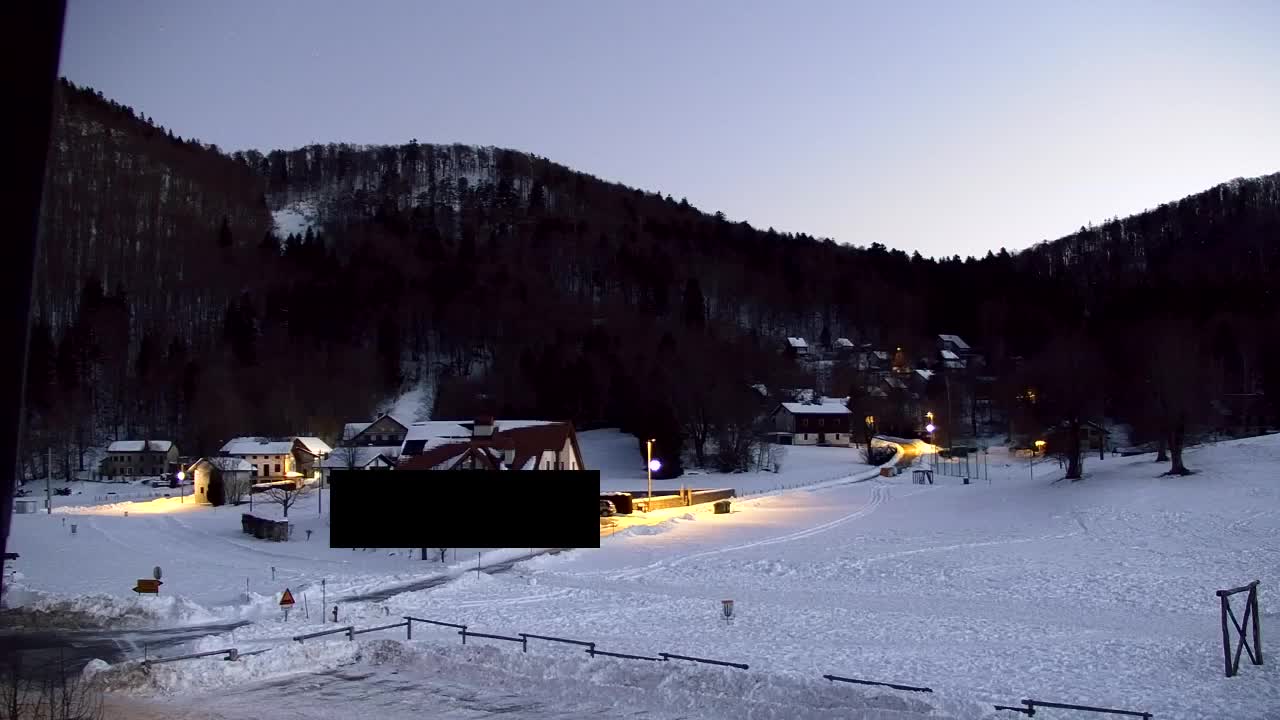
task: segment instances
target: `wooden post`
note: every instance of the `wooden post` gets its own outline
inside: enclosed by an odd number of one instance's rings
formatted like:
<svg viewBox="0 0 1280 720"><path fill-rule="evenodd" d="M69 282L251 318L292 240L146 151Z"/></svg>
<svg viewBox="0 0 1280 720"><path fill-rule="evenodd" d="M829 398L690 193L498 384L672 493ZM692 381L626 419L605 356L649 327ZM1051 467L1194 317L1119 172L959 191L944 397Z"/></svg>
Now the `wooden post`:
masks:
<svg viewBox="0 0 1280 720"><path fill-rule="evenodd" d="M1263 659L1261 647L1260 626L1260 613L1257 595L1258 584L1256 580L1250 590L1249 601L1252 607L1254 648L1256 656L1256 665L1263 665Z"/></svg>
<svg viewBox="0 0 1280 720"><path fill-rule="evenodd" d="M1228 626L1228 601L1227 596L1219 591L1219 595L1221 604L1221 621L1225 666L1225 673L1226 677L1232 677L1233 671L1231 660L1230 643L1230 636Z"/></svg>

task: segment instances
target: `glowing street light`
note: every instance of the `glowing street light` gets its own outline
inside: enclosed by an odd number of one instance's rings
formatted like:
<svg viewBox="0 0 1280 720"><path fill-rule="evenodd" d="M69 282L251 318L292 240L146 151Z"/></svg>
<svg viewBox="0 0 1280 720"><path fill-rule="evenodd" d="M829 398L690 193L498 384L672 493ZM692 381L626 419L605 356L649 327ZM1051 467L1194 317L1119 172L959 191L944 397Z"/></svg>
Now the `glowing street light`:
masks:
<svg viewBox="0 0 1280 720"><path fill-rule="evenodd" d="M650 460L647 466L651 472L658 472L661 468L661 463L659 459Z"/></svg>
<svg viewBox="0 0 1280 720"><path fill-rule="evenodd" d="M186 476L185 471L180 469L176 475L179 484L180 504L185 502L184 497L185 499L184 481Z"/></svg>
<svg viewBox="0 0 1280 720"><path fill-rule="evenodd" d="M926 425L926 431L932 436L937 427L934 424L930 423ZM932 437L931 438L932 443Z"/></svg>

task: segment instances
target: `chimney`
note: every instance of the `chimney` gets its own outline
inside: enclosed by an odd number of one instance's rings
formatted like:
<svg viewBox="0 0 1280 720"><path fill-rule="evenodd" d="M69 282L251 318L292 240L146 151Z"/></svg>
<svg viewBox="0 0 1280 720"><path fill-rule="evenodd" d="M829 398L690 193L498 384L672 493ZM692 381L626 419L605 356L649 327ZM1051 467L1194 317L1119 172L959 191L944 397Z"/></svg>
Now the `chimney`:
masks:
<svg viewBox="0 0 1280 720"><path fill-rule="evenodd" d="M492 417L477 417L473 423L473 438L477 439L484 438L490 438L496 433L496 423Z"/></svg>

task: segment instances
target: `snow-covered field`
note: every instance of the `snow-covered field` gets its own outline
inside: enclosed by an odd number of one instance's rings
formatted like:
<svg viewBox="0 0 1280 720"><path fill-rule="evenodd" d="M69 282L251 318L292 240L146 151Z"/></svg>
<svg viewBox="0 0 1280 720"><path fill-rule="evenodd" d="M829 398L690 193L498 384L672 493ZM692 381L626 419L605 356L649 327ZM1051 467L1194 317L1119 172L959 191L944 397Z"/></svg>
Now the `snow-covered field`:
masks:
<svg viewBox="0 0 1280 720"><path fill-rule="evenodd" d="M1273 594L1280 576L1279 436L1195 448L1187 456L1197 475L1165 479L1149 456L1087 460L1084 481L1064 483L1056 462L1036 465L992 451L989 483L938 477L935 486L911 485L910 475L855 483L829 483L737 501L731 514L688 513L606 538L600 548L539 557L500 575L465 573L443 586L344 605L343 622L368 627L408 613L495 634L536 633L596 642L598 649L644 655L667 652L750 664L750 671L588 657L575 647L532 642L526 656L515 643L474 639L464 648L451 630L415 625L413 643L403 643L403 629L298 645L287 638L322 626L294 611L287 624L269 608L279 589L266 582L273 562L296 588L323 573L336 585L365 589L422 576L426 563L401 556L328 550L317 537L278 544L249 540L212 510L118 517L116 507L97 515L16 516L12 542L22 555L23 585L64 594L110 592L121 605L179 600L130 598L129 587L155 564L165 565L165 590L191 597L180 618L201 609L222 618L231 611L247 575L258 593L256 623L198 642L198 647L276 648L237 663L203 660L156 667L147 677L121 666L99 676L133 692L162 694L195 716L243 717L285 686L316 689L297 697L305 717L374 711L392 718L425 707L440 717L486 717L506 707L516 717L636 716L761 717L1014 717L991 708L1028 698L1149 711L1159 718L1280 717L1280 674L1274 665L1242 665L1239 677L1224 678L1216 590L1259 580L1264 642L1280 611ZM820 679L825 673L934 688L931 695L833 684ZM609 478L617 474L584 445L584 455ZM87 523L73 539L60 525L63 517ZM736 601L731 625L720 614L723 599ZM805 467L795 451L793 447L783 474ZM1066 711L1040 710L1037 717L1077 717ZM601 458L608 436L590 438Z"/></svg>
<svg viewBox="0 0 1280 720"><path fill-rule="evenodd" d="M863 472L871 468L863 462L860 450L852 448L805 446L784 447L780 473L761 471L726 474L691 469L681 478L653 481L653 490L677 490L683 485L698 488L735 488L739 496L803 486L836 479ZM601 491L640 491L648 489L645 458L635 436L614 430L593 430L579 433L579 443L588 468L601 470Z"/></svg>

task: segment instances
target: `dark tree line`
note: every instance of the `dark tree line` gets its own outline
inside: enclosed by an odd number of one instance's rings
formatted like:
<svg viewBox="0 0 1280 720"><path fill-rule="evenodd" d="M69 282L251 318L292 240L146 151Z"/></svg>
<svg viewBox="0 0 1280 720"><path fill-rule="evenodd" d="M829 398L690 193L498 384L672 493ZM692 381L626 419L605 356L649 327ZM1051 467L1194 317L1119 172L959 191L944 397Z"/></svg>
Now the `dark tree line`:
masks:
<svg viewBox="0 0 1280 720"><path fill-rule="evenodd" d="M783 336L842 337L902 350L908 359L930 355L937 332L959 333L987 356L984 372L999 379L995 400L1008 415L1033 418L1037 425L1111 417L1131 422L1140 435L1179 447L1191 431L1218 423L1213 398L1280 386L1277 346L1280 312L1269 275L1280 262L1280 176L1240 181L1017 253L929 259L876 245L861 247L749 226L662 195L608 183L533 155L503 149L411 143L399 146L316 145L289 151L224 153L179 137L98 94L62 84L43 227L27 448L33 458L54 446L66 457L94 443L139 434L173 437L190 454L212 451L230 435L306 433L334 436L346 419L369 416L377 402L413 381L434 386L436 417L476 414L570 418L582 427L619 426L655 440L668 469L679 471L679 450L689 443L698 462L714 463L706 449L734 445L755 411L743 397L748 383L793 387L820 380L778 356ZM305 232L279 238L270 212L289 209L310 216ZM953 375L950 390L961 397L976 378ZM847 368L822 381L847 392ZM1203 398L1173 392L1189 384L1205 388ZM1032 385L1044 401L1021 408ZM1170 343L1196 352L1161 352ZM909 428L918 418L893 419Z"/></svg>

